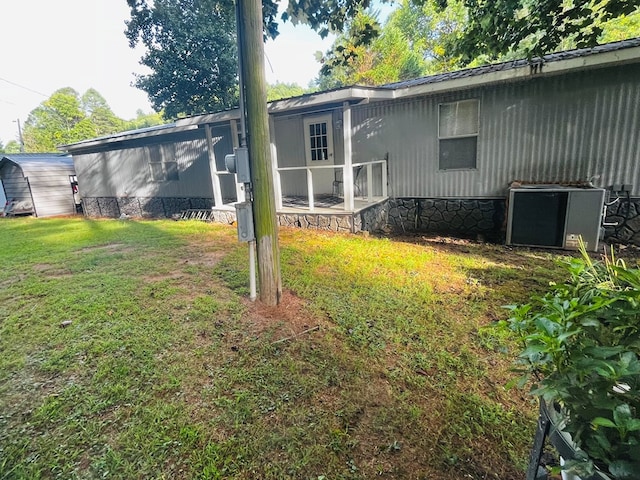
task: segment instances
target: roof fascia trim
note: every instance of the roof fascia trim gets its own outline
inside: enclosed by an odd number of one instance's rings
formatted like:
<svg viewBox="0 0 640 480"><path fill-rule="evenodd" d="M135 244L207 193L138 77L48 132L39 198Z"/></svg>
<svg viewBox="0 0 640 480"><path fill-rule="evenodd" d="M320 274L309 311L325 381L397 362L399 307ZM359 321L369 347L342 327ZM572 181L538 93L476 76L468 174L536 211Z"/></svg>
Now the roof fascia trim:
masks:
<svg viewBox="0 0 640 480"><path fill-rule="evenodd" d="M321 92L310 94L308 98L298 97L294 97L290 99L277 100L269 103L268 109L269 113L284 113L306 108L320 106L331 103L342 103L346 101L379 100L386 100L394 98L394 92L388 89L361 87L350 87L343 89L336 90L329 92Z"/></svg>
<svg viewBox="0 0 640 480"><path fill-rule="evenodd" d="M197 125L188 125L180 127L176 126L170 128L160 129L145 132L124 134L114 136L100 139L95 139L68 145L64 145L57 147L61 150L71 152L81 150L89 149L93 147L100 147L114 143L138 139L146 138L198 129Z"/></svg>
<svg viewBox="0 0 640 480"><path fill-rule="evenodd" d="M510 69L486 73L475 76L462 77L443 81L401 88L394 90L394 98L402 98L468 88L503 82L555 75L593 68L622 65L635 62L640 62L640 46L618 50L545 63L541 60L533 61L529 64Z"/></svg>

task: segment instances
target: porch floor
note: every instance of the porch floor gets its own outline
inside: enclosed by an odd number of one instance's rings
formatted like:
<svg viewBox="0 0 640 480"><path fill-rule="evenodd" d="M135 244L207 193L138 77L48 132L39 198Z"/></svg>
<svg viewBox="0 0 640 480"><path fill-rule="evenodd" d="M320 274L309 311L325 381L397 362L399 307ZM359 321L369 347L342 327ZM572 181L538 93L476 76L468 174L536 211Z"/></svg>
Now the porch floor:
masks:
<svg viewBox="0 0 640 480"><path fill-rule="evenodd" d="M282 203L282 209L278 210L278 213L297 214L305 214L309 213L318 214L353 214L377 204L387 199L387 197L375 196L370 201L365 197L355 197L354 202L354 211L348 211L344 209L344 198L339 196L329 195L316 195L314 199L314 210L310 212L308 204L308 197L304 196L283 196Z"/></svg>

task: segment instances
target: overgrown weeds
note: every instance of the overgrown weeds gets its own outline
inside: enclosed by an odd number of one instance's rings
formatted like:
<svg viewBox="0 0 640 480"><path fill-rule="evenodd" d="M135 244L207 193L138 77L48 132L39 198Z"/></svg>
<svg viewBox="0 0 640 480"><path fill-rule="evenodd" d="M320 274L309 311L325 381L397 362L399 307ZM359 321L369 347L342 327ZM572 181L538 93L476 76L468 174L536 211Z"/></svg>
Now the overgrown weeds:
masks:
<svg viewBox="0 0 640 480"><path fill-rule="evenodd" d="M0 258L5 266L0 273L0 478L204 478L272 479L451 478L520 478L535 422L535 404L502 386L511 378L507 359L495 353L508 339L493 336L482 328L502 316L501 304L520 302L558 276L553 255L470 243L438 245L419 238L389 240L297 230L281 231L283 274L287 294L280 310L269 310L245 301L248 279L246 246L237 243L233 227L193 222L4 219L0 224Z"/></svg>

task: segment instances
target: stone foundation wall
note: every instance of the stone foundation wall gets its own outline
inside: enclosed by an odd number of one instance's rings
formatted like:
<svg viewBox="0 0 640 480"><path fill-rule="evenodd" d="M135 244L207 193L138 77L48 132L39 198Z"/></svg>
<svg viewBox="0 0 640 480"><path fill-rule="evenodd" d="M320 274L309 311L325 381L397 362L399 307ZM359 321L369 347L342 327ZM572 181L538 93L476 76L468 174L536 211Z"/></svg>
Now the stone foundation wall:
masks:
<svg viewBox="0 0 640 480"><path fill-rule="evenodd" d="M357 233L361 231L378 231L386 227L397 233L425 232L466 236L482 235L492 241L503 242L505 235L505 199L438 199L394 198L355 214L278 214L278 225L285 226ZM120 198L104 197L92 198L83 198L84 214L89 217L104 217L117 218L124 214L131 217L156 218L170 218L184 210L213 208L213 198L152 198L134 197ZM640 198L621 199L607 208L606 225L604 229L604 242L608 243L640 246ZM235 223L235 211L213 210L212 221L229 224Z"/></svg>
<svg viewBox="0 0 640 480"><path fill-rule="evenodd" d="M388 206L388 225L394 232L427 232L444 234L473 235L483 235L492 239L497 239L503 236L505 217L505 199L431 199L406 198L389 199Z"/></svg>
<svg viewBox="0 0 640 480"><path fill-rule="evenodd" d="M328 230L342 232L356 232L356 222L354 216L350 214L331 215L315 214L310 213L308 214L278 214L278 225L283 226L310 229Z"/></svg>
<svg viewBox="0 0 640 480"><path fill-rule="evenodd" d="M607 207L607 214L605 220L605 243L620 244L640 246L640 198L620 198L617 202Z"/></svg>
<svg viewBox="0 0 640 480"><path fill-rule="evenodd" d="M83 207L85 215L89 217L100 217L117 218L123 215L132 217L153 218L170 218L184 210L193 209L210 209L213 205L213 199L209 198L172 198L150 197L122 197L118 198L110 197L83 197Z"/></svg>

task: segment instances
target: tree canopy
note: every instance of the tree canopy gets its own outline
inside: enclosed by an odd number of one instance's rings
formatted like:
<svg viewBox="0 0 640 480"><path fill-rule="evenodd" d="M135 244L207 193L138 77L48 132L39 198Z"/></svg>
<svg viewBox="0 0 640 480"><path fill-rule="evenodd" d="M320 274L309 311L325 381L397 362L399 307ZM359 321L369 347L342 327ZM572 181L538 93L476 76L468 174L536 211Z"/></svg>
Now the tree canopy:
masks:
<svg viewBox="0 0 640 480"><path fill-rule="evenodd" d="M26 152L55 152L57 146L76 142L100 136L116 133L131 128L136 128L141 119L153 125L162 123L162 119L159 114L145 115L139 111L138 118L128 122L117 117L113 112L102 95L93 89L87 90L81 97L75 89L67 87L58 90L36 108L30 112L23 130L23 139ZM5 150L11 145L10 141Z"/></svg>
<svg viewBox="0 0 640 480"><path fill-rule="evenodd" d="M452 70L460 66L459 57L453 55L447 45L461 33L466 21L466 11L460 0L451 1L446 8L441 8L429 1L419 5L409 0L403 0L398 8L390 14L384 26L377 26L377 14L369 12L359 12L353 20L347 24L347 30L336 39L330 50L319 57L322 64L318 80L319 85L322 89L354 84L376 85L414 78L426 74ZM381 33L369 44L364 44L356 38L363 27L359 23L370 22Z"/></svg>
<svg viewBox="0 0 640 480"><path fill-rule="evenodd" d="M468 12L468 23L461 38L456 41L455 49L466 62L480 55L487 55L492 58L520 49L529 57L545 54L557 50L567 39L577 47L590 47L602 42L602 36L605 24L613 19L622 18L637 12L640 6L640 0L463 0ZM451 0L437 0L444 6Z"/></svg>
<svg viewBox="0 0 640 480"><path fill-rule="evenodd" d="M151 73L138 76L135 85L147 93L155 111L163 110L168 118L226 109L236 105L238 93L237 80L237 57L235 15L234 3L230 1L206 0L127 0L131 13L131 19L127 23L126 35L132 48L141 42L147 49L140 63L150 68Z"/></svg>
<svg viewBox="0 0 640 480"><path fill-rule="evenodd" d="M495 60L502 61L532 55L534 43L529 39L513 46L511 50L491 51L486 49L464 50L464 40L469 33L472 14L467 13L469 0L448 0L445 5L434 0L419 2L415 0L402 0L400 6L391 13L383 26L378 26L375 13L360 11L351 21L347 22L345 32L339 35L329 51L318 56L322 64L317 83L323 89L355 84L376 85L432 74L485 64ZM623 15L598 25L600 32L597 43L604 43L640 35L640 11L627 15ZM378 35L370 44L363 44L358 37L364 22L371 24ZM554 48L564 50L581 46L574 35L565 38Z"/></svg>
<svg viewBox="0 0 640 480"><path fill-rule="evenodd" d="M20 145L18 141L14 140L10 140L5 146L0 140L0 154L4 153L5 154L20 153Z"/></svg>
<svg viewBox="0 0 640 480"><path fill-rule="evenodd" d="M640 4L640 0L404 0L382 29L371 10L372 0L287 0L287 10L278 18L276 0L263 0L264 38L278 36L279 21L307 24L323 37L331 32L340 34L331 50L320 56L324 64L318 82L322 89L352 83L377 84L511 57L541 55L561 48L590 46L620 37L607 37L607 27L616 18L621 32L635 23L624 19L634 18ZM234 1L227 0L127 0L131 15L126 32L131 48L141 43L148 48L140 63L150 68L151 74L138 76L136 85L147 93L155 109L170 118L226 109L237 105L238 88L236 35Z"/></svg>
<svg viewBox="0 0 640 480"><path fill-rule="evenodd" d="M308 93L312 92L312 89L301 87L300 85L293 83L276 82L275 84L271 85L267 85L267 100L271 101L299 96Z"/></svg>

